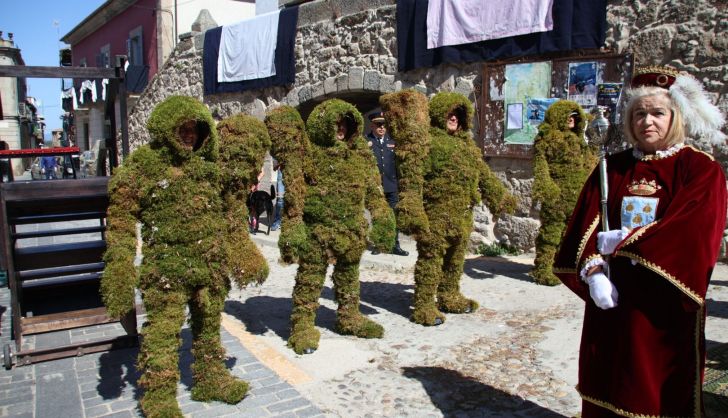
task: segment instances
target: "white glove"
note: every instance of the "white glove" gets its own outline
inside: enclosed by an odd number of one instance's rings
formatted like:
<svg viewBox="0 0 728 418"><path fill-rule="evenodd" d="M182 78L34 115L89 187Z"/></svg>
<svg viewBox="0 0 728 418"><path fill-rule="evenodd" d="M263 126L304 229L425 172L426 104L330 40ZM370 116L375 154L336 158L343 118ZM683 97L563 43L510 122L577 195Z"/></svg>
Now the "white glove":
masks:
<svg viewBox="0 0 728 418"><path fill-rule="evenodd" d="M629 234L630 230L623 226L621 230L612 230L605 232L599 232L597 235L597 248L601 255L608 255L613 253L617 245Z"/></svg>
<svg viewBox="0 0 728 418"><path fill-rule="evenodd" d="M618 293L612 282L609 279L603 272L598 272L590 275L584 280L589 284L590 295L598 307L604 310L617 307Z"/></svg>

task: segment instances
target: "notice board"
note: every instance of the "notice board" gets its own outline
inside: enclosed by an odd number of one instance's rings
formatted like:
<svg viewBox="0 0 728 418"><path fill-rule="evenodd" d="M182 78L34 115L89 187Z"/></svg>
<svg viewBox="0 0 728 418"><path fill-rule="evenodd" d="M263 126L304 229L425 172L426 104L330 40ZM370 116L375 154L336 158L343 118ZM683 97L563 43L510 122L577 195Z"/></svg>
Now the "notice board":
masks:
<svg viewBox="0 0 728 418"><path fill-rule="evenodd" d="M486 63L483 67L481 76L482 84L478 97L480 102L476 104L479 129L475 136L486 157L531 158L533 143L539 123L543 121L544 114L549 105L560 99L568 99L576 101L588 112L597 105L613 108L624 87L629 85L633 66L633 58L631 54L593 52L576 54L572 51L567 54L561 54L548 57L533 57ZM611 114L617 115L616 108Z"/></svg>

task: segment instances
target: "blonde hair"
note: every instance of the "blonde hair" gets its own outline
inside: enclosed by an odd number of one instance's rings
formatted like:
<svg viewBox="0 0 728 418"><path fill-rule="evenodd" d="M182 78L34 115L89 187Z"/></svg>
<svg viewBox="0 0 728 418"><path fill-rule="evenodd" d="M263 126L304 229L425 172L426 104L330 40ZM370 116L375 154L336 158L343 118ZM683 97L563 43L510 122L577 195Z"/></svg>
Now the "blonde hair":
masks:
<svg viewBox="0 0 728 418"><path fill-rule="evenodd" d="M632 129L633 115L632 115L634 108L641 99L648 97L662 96L668 98L668 105L671 112L671 123L665 138L665 143L667 147L682 142L686 139L686 131L683 116L679 107L671 96L669 91L661 87L649 86L643 86L631 89L626 92L628 100L624 115L625 115L623 129L628 141L635 146L638 142Z"/></svg>

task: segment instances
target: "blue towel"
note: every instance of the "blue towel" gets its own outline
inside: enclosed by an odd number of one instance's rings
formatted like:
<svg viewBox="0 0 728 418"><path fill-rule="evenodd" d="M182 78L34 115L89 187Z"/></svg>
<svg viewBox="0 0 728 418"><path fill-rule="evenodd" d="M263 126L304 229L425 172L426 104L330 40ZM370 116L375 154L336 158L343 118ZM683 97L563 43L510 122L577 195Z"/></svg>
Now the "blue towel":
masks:
<svg viewBox="0 0 728 418"><path fill-rule="evenodd" d="M289 85L295 83L295 55L294 50L298 16L298 6L284 8L281 12L279 20L275 60L276 75L264 78L234 82L218 82L217 77L218 59L222 27L213 28L205 32L203 58L204 94L230 93L263 88L273 86Z"/></svg>
<svg viewBox="0 0 728 418"><path fill-rule="evenodd" d="M447 46L427 50L427 29L426 25L428 6L428 0L397 0L397 24L398 70L403 71L431 67L445 63L469 63L579 49L600 48L604 43L607 25L606 18L606 0L554 0L552 12L555 29L551 31L528 34L467 44Z"/></svg>

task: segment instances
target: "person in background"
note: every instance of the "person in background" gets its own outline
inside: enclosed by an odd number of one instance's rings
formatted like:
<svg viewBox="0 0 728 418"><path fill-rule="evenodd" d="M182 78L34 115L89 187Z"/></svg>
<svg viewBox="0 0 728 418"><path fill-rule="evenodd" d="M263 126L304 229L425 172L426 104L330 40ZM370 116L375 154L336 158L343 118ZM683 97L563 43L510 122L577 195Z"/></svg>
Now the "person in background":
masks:
<svg viewBox="0 0 728 418"><path fill-rule="evenodd" d="M561 283L552 271L554 256L559 245L562 235L584 182L596 165L597 159L583 138L583 134L587 121L586 115L577 102L566 100L559 100L548 108L542 123L538 127L539 131L534 142L534 179L532 196L535 201L540 202L540 227L536 242L536 255L531 275L536 283L544 285L556 285Z"/></svg>
<svg viewBox="0 0 728 418"><path fill-rule="evenodd" d="M377 112L369 115L372 128L371 132L367 136L368 144L375 157L380 175L385 197L393 212L398 202L398 183L396 166L395 161L395 143L387 133L385 124L386 120L382 112ZM399 240L399 232L397 231L395 244L391 251L393 255L406 256L410 254L401 248ZM372 254L380 253L375 249Z"/></svg>
<svg viewBox="0 0 728 418"><path fill-rule="evenodd" d="M41 173L43 173L46 180L56 179L56 175L55 171L58 164L56 157L51 155L44 155L40 161ZM44 149L44 144L39 144L39 149Z"/></svg>
<svg viewBox="0 0 728 418"><path fill-rule="evenodd" d="M8 159L0 159L0 182L8 181L12 181L12 176L11 172L12 168L11 161L8 157ZM0 139L0 150L9 150L9 146L6 141ZM7 175L7 180L5 179Z"/></svg>
<svg viewBox="0 0 728 418"><path fill-rule="evenodd" d="M623 117L625 135L634 147L607 157L609 232L599 232L601 211L599 170L595 170L583 188L555 259L554 274L586 303L580 350L578 391L582 398L582 417L643 416L703 416L702 384L705 361L705 343L706 293L713 268L717 260L726 217L726 182L721 165L711 156L685 143L691 139L707 139L714 143L725 142L725 136L720 130L725 118L711 102L697 79L666 67L643 67L635 70Z"/></svg>
<svg viewBox="0 0 728 418"><path fill-rule="evenodd" d="M284 203L285 186L283 179L283 169L282 165L275 159L273 159L273 170L277 172L276 179L276 206L275 210L274 221L270 229L274 231L280 229L281 223L281 219Z"/></svg>

